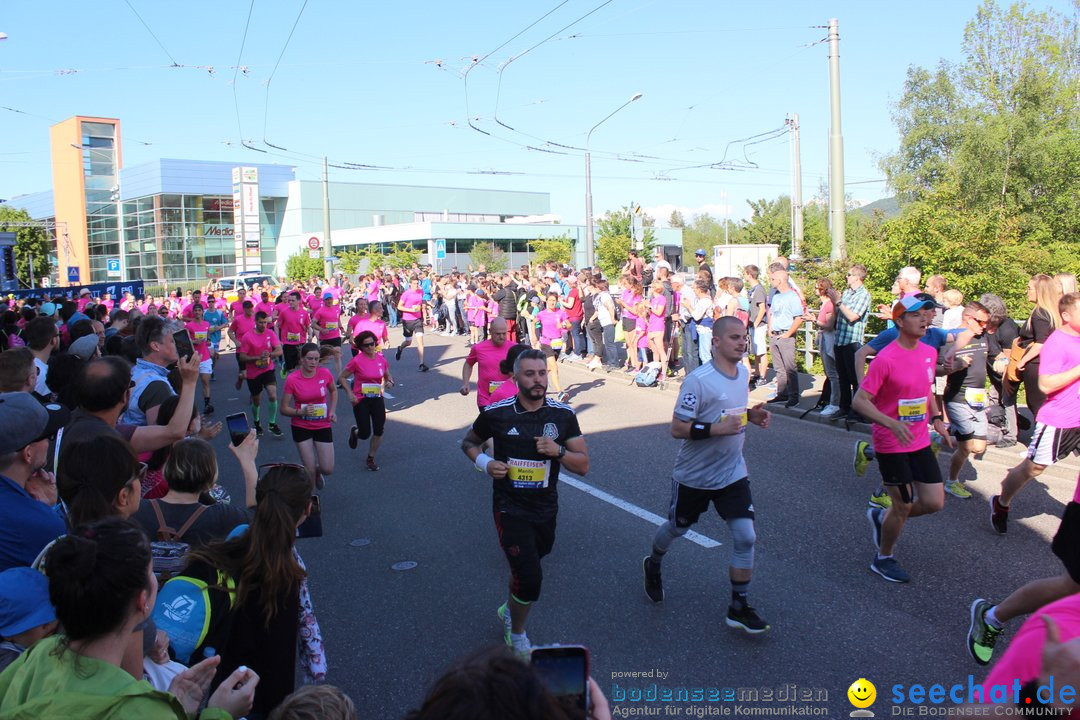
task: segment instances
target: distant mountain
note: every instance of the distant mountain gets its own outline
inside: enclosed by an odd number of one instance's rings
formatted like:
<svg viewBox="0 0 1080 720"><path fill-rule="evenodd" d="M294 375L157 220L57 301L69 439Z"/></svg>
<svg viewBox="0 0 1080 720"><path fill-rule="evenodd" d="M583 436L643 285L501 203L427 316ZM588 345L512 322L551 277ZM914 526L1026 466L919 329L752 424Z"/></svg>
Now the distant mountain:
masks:
<svg viewBox="0 0 1080 720"><path fill-rule="evenodd" d="M863 206L854 211L855 212L864 214L868 216L873 216L876 211L880 210L886 219L893 217L899 214L899 204L895 197L878 200Z"/></svg>

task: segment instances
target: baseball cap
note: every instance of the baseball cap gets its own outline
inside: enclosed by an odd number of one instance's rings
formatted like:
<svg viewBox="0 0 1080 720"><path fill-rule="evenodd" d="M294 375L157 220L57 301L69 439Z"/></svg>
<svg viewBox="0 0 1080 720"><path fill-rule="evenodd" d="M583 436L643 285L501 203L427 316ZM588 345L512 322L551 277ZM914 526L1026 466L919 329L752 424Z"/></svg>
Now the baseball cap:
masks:
<svg viewBox="0 0 1080 720"><path fill-rule="evenodd" d="M24 392L0 393L0 455L11 453L21 449L30 443L55 436L56 432L67 423L70 413L60 405L52 404L44 406L28 393Z"/></svg>
<svg viewBox="0 0 1080 720"><path fill-rule="evenodd" d="M41 316L49 317L55 315L56 311L56 305L51 302L46 302L41 305L40 312Z"/></svg>
<svg viewBox="0 0 1080 720"><path fill-rule="evenodd" d="M95 350L98 348L98 338L96 334L90 334L82 337L71 344L68 349L68 353L85 361L91 359L94 355Z"/></svg>
<svg viewBox="0 0 1080 720"><path fill-rule="evenodd" d="M903 314L913 312L929 307L932 307L936 304L932 301L921 300L915 295L900 299L895 303L892 309L892 318L894 322L898 321Z"/></svg>
<svg viewBox="0 0 1080 720"><path fill-rule="evenodd" d="M695 251L695 256L700 256L704 257L706 255L705 250L700 248Z"/></svg>
<svg viewBox="0 0 1080 720"><path fill-rule="evenodd" d="M333 299L333 293L329 292L324 292L322 296L322 299Z"/></svg>
<svg viewBox="0 0 1080 720"><path fill-rule="evenodd" d="M43 573L28 567L12 567L0 573L0 635L9 638L49 622L56 620L55 612L49 598L48 580Z"/></svg>
<svg viewBox="0 0 1080 720"><path fill-rule="evenodd" d="M913 297L918 300L927 303L927 305L939 309L945 309L943 305L939 304L932 295L924 292L915 293Z"/></svg>

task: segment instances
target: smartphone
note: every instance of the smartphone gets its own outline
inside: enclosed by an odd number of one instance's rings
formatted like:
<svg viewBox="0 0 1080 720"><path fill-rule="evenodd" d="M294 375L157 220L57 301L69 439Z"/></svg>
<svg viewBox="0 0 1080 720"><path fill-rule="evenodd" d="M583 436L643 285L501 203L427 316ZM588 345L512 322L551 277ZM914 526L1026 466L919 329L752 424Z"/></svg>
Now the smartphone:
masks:
<svg viewBox="0 0 1080 720"><path fill-rule="evenodd" d="M241 412L226 416L226 426L232 442L234 446L239 446L246 438L250 432L250 428L246 414L247 413Z"/></svg>
<svg viewBox="0 0 1080 720"><path fill-rule="evenodd" d="M185 329L174 332L173 336L179 357L186 360L194 354L194 348L188 331Z"/></svg>
<svg viewBox="0 0 1080 720"><path fill-rule="evenodd" d="M531 663L541 677L546 686L557 698L564 708L577 710L587 714L590 706L588 693L589 661L588 649L581 645L553 645L551 646L533 646L531 654Z"/></svg>

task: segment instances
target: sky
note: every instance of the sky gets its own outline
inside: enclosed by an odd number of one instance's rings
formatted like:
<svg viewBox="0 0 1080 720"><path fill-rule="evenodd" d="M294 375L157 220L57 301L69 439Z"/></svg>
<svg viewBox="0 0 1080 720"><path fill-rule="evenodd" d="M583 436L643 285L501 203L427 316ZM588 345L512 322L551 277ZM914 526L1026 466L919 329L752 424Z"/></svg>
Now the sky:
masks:
<svg viewBox="0 0 1080 720"><path fill-rule="evenodd" d="M964 27L975 15L978 2L733 2L725 0L542 0L538 2L295 0L190 0L179 4L145 0L98 0L88 3L4 0L0 14L0 127L0 199L50 188L49 125L77 114L120 118L125 167L163 157L295 165L299 179L319 179L327 156L331 180L550 192L552 211L565 223L581 224L585 216L585 146L589 139L594 216L635 202L665 225L672 210L745 220L750 212L747 201L791 193L790 115L800 115L803 200L817 196L828 178L829 88L827 29L829 18L838 18L846 192L856 201L869 202L889 195L877 162L899 144L891 114L909 66L960 60ZM1068 1L1030 3L1071 13Z"/></svg>

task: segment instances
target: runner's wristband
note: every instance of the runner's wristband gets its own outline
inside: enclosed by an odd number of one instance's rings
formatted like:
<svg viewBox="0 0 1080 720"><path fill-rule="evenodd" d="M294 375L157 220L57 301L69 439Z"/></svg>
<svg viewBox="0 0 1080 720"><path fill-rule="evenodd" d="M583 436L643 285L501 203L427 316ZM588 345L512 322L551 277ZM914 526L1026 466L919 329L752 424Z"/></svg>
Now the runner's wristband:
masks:
<svg viewBox="0 0 1080 720"><path fill-rule="evenodd" d="M495 459L484 453L480 453L475 460L475 467L482 472L486 472L488 463L492 462Z"/></svg>
<svg viewBox="0 0 1080 720"><path fill-rule="evenodd" d="M690 438L697 440L709 438L711 434L711 423L703 423L695 422L691 424L690 433Z"/></svg>
<svg viewBox="0 0 1080 720"><path fill-rule="evenodd" d="M931 424L940 420L940 421L944 421L944 416L939 414L940 415L936 415L931 418Z"/></svg>

